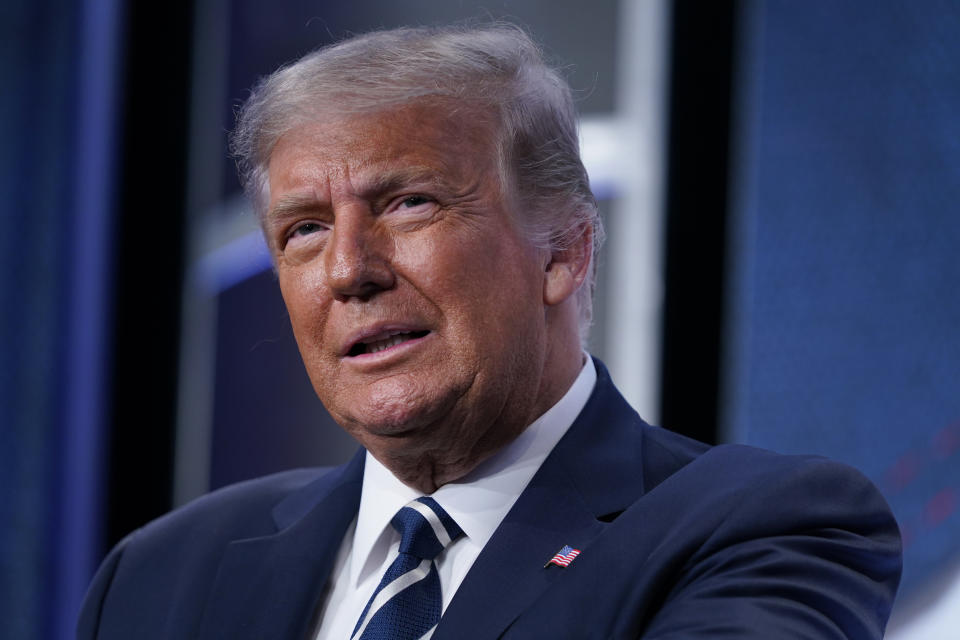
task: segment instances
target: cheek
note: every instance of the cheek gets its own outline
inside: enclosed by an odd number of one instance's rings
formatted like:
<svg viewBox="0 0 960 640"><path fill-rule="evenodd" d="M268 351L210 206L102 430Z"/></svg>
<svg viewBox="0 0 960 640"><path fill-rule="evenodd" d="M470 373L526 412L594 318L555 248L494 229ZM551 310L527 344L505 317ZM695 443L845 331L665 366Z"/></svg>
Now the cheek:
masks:
<svg viewBox="0 0 960 640"><path fill-rule="evenodd" d="M428 259L418 263L416 269L420 274L419 281L423 286L423 291L443 309L448 318L465 330L482 334L487 339L497 338L506 333L517 333L517 325L525 325L536 321L536 315L541 312L543 277L535 251L515 242L505 242L503 236L486 238L472 238L467 241L443 243L424 255Z"/></svg>
<svg viewBox="0 0 960 640"><path fill-rule="evenodd" d="M293 269L289 267L279 267L278 272L278 282L295 336L302 352L311 343L313 338L318 338L325 316L326 307L318 274L308 269Z"/></svg>
<svg viewBox="0 0 960 640"><path fill-rule="evenodd" d="M536 250L501 226L490 227L489 220L470 226L439 225L429 234L396 244L397 258L414 267L420 275L420 280L439 286L447 285L463 288L489 289L488 284L497 283L506 278L528 277L536 272L538 259Z"/></svg>

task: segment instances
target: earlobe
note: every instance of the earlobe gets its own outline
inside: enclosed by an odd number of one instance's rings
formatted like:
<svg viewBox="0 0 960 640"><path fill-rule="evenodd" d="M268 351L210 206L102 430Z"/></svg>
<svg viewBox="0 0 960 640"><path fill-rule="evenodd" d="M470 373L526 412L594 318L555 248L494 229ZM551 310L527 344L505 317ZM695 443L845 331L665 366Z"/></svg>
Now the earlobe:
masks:
<svg viewBox="0 0 960 640"><path fill-rule="evenodd" d="M550 260L545 266L544 281L544 303L550 306L561 304L576 292L584 283L588 276L592 254L592 226L584 225L582 231L574 242L568 247L554 250L551 255Z"/></svg>

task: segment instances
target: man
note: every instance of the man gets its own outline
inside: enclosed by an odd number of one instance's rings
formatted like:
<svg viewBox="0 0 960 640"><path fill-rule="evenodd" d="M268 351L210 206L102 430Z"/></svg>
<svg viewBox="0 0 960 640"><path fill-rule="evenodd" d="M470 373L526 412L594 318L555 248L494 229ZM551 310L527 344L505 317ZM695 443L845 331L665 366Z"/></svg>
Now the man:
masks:
<svg viewBox="0 0 960 640"><path fill-rule="evenodd" d="M645 424L620 397L601 363L586 357L580 344L589 324L593 257L602 232L581 161L570 91L523 33L509 26L475 29L420 29L371 33L309 55L261 82L242 111L234 141L245 183L259 214L300 351L315 390L331 414L364 447L350 463L337 469L287 472L215 492L133 533L110 554L95 579L81 615L78 636L106 638L497 638L694 638L881 638L899 575L899 537L886 505L871 484L851 469L821 459L785 457L744 447L711 448Z"/></svg>

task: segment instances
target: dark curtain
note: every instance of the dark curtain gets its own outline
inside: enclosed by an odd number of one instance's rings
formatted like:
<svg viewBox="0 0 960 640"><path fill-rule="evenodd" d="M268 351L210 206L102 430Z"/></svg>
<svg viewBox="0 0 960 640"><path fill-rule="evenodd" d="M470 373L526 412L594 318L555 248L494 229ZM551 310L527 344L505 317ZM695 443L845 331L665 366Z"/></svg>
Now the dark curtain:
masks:
<svg viewBox="0 0 960 640"><path fill-rule="evenodd" d="M6 638L72 638L76 610L100 551L98 542L100 450L103 381L107 371L107 322L111 164L116 21L116 2L25 1L4 2L0 11L0 70L4 96L0 103L0 196L2 223L0 234L0 490L0 613Z"/></svg>

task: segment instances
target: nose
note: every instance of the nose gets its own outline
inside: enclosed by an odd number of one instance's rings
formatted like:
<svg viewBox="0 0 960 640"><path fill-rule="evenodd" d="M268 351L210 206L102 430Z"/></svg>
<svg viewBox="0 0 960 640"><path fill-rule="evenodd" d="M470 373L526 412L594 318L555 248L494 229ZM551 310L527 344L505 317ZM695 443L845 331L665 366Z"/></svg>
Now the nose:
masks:
<svg viewBox="0 0 960 640"><path fill-rule="evenodd" d="M324 257L327 283L335 299L342 301L353 299L367 300L379 292L393 288L395 281L395 276L391 266L388 251L389 239L382 237L382 233L375 228L375 221L369 212L353 210L338 212Z"/></svg>

